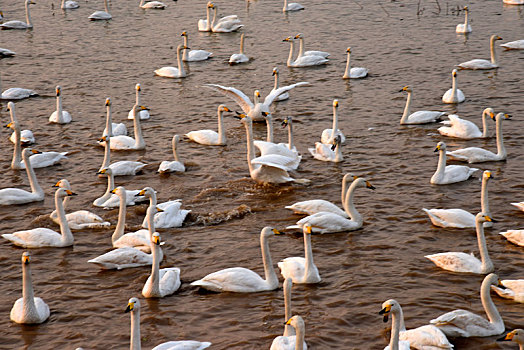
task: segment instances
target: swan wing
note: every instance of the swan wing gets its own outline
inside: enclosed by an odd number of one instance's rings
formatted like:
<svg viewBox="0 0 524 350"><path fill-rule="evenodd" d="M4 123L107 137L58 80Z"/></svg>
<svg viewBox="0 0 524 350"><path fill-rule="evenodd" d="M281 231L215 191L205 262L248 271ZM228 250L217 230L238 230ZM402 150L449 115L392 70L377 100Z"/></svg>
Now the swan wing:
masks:
<svg viewBox="0 0 524 350"><path fill-rule="evenodd" d="M510 42L503 44L499 45L507 50L514 49L524 49L524 40L518 40Z"/></svg>
<svg viewBox="0 0 524 350"><path fill-rule="evenodd" d="M175 210L165 211L160 213L156 213L154 219L154 226L157 228L168 228L181 227L187 215L189 214L190 210L181 210L177 209Z"/></svg>
<svg viewBox="0 0 524 350"><path fill-rule="evenodd" d="M269 154L267 155L258 157L251 160L251 164L257 164L269 167L277 168L285 171L289 171L294 169L289 164L294 160L284 156L273 154Z"/></svg>
<svg viewBox="0 0 524 350"><path fill-rule="evenodd" d="M515 244L522 246L524 246L524 230L509 230L507 231L502 232L498 233L503 236L509 241Z"/></svg>
<svg viewBox="0 0 524 350"><path fill-rule="evenodd" d="M191 340L184 340L182 341L171 341L160 344L153 348L152 350L202 350L208 348L213 343L207 342L202 342Z"/></svg>
<svg viewBox="0 0 524 350"><path fill-rule="evenodd" d="M155 74L159 76L171 78L177 78L181 76L179 71L178 68L170 66L165 66L167 67L163 67L154 71Z"/></svg>
<svg viewBox="0 0 524 350"><path fill-rule="evenodd" d="M143 252L137 249L129 247L124 247L122 248L115 249L106 253L88 261L88 262L96 264L103 269L121 269L141 266L152 265L152 255Z"/></svg>
<svg viewBox="0 0 524 350"><path fill-rule="evenodd" d="M442 330L447 336L454 337L464 337L489 336L501 334L504 330L504 325L498 325L490 323L487 319L478 315L474 314L469 311L459 309L442 315L436 319L429 321Z"/></svg>
<svg viewBox="0 0 524 350"><path fill-rule="evenodd" d="M227 87L216 84L205 84L204 86L215 90L231 98L240 106L244 113L248 113L255 107L251 101L244 93L237 89L232 87Z"/></svg>
<svg viewBox="0 0 524 350"><path fill-rule="evenodd" d="M461 63L457 66L463 69L473 69L471 70L488 69L496 68L499 66L497 65L492 63L491 61L483 59L474 59L469 61Z"/></svg>
<svg viewBox="0 0 524 350"><path fill-rule="evenodd" d="M109 169L110 167L114 176L119 176L136 175L136 173L140 172L147 164L141 162L131 161L119 161L109 165Z"/></svg>
<svg viewBox="0 0 524 350"><path fill-rule="evenodd" d="M450 152L446 152L446 154L450 159L455 160L462 161L466 161L469 163L474 163L490 161L499 160L501 159L494 153L485 149L477 147L469 147L467 148L460 149Z"/></svg>
<svg viewBox="0 0 524 350"><path fill-rule="evenodd" d="M356 221L350 220L342 217L336 214L328 212L321 212L308 216L296 222L301 229L307 222L312 226L312 232L325 233L343 232L348 231L355 230L361 227L363 225ZM293 228L292 226L287 228Z"/></svg>
<svg viewBox="0 0 524 350"><path fill-rule="evenodd" d="M311 215L320 212L331 212L346 218L348 217L347 213L334 204L328 201L320 199L314 199L316 200L301 201L285 207L287 209L293 210L295 213Z"/></svg>
<svg viewBox="0 0 524 350"><path fill-rule="evenodd" d="M31 167L35 168L41 168L54 165L61 161L63 159L67 159L67 152L57 152L52 151L48 152L44 152L30 156ZM25 165L23 161L21 163L23 168L25 169Z"/></svg>
<svg viewBox="0 0 524 350"><path fill-rule="evenodd" d="M332 161L336 158L336 153L332 150L331 149L331 145L327 144L324 144L320 142L316 142L315 144L315 148L308 148L309 151L314 158L323 161Z"/></svg>
<svg viewBox="0 0 524 350"><path fill-rule="evenodd" d="M159 270L160 279L159 284L160 291L163 297L164 296L173 294L176 290L178 290L181 284L180 277L180 269L175 267L170 268L164 268Z"/></svg>
<svg viewBox="0 0 524 350"><path fill-rule="evenodd" d="M524 211L524 202L515 202L510 204L512 205L523 211Z"/></svg>
<svg viewBox="0 0 524 350"><path fill-rule="evenodd" d="M10 241L14 244L26 248L51 247L55 246L56 247L63 246L61 241L62 235L59 233L54 231L47 228L36 228L31 230L19 231L15 232L11 234L4 234L1 236Z"/></svg>
<svg viewBox="0 0 524 350"><path fill-rule="evenodd" d="M438 129L441 134L447 136L468 139L482 137L482 133L477 126L473 123L467 120L465 120L456 115L448 115L449 121L452 127L442 127Z"/></svg>
<svg viewBox="0 0 524 350"><path fill-rule="evenodd" d="M5 188L0 190L0 205L22 204L36 201L40 201L44 199L44 193L38 194L39 193L34 193L20 189L16 188Z"/></svg>
<svg viewBox="0 0 524 350"><path fill-rule="evenodd" d="M430 209L422 208L428 215L435 226L444 227L453 227L460 228L475 227L475 216L467 211L460 209Z"/></svg>
<svg viewBox="0 0 524 350"><path fill-rule="evenodd" d="M295 67L301 67L325 64L329 62L329 60L323 57L319 56L302 56L296 59L291 65Z"/></svg>
<svg viewBox="0 0 524 350"><path fill-rule="evenodd" d="M305 258L301 257L288 257L278 263L278 266L284 279L288 278L288 277L292 278L294 283L301 283L305 276Z"/></svg>
<svg viewBox="0 0 524 350"><path fill-rule="evenodd" d="M326 144L330 146L332 146L333 139L332 136L333 130L331 129L325 129L322 131L321 138L321 143ZM335 137L339 135L341 138L341 143L345 143L346 138L345 137L345 136L341 131L339 128L336 133Z"/></svg>
<svg viewBox="0 0 524 350"><path fill-rule="evenodd" d="M408 116L407 124L421 124L430 123L438 121L445 112L433 111L416 111Z"/></svg>
<svg viewBox="0 0 524 350"><path fill-rule="evenodd" d="M38 96L38 93L35 91L30 89L20 88L10 88L1 93L1 99L4 99L15 100L27 98L33 96Z"/></svg>
<svg viewBox="0 0 524 350"><path fill-rule="evenodd" d="M118 248L128 247L135 248L147 253L151 252L150 243L151 241L149 231L145 229L142 229L134 232L130 232L125 234L115 241L113 243L113 247Z"/></svg>
<svg viewBox="0 0 524 350"><path fill-rule="evenodd" d="M251 270L240 267L235 267L218 271L210 274L201 279L191 283L191 285L198 286L212 291L221 292L257 292L259 291L268 290L268 286L265 280L263 279L257 274Z"/></svg>
<svg viewBox="0 0 524 350"><path fill-rule="evenodd" d="M185 165L178 161L162 161L159 167L158 172L162 173L169 172L185 172Z"/></svg>
<svg viewBox="0 0 524 350"><path fill-rule="evenodd" d="M293 84L286 86L280 87L271 91L269 95L268 94L264 100L264 105L269 108L269 107L275 100L279 95L292 89L298 86L307 85L311 84L308 82L301 82Z"/></svg>
<svg viewBox="0 0 524 350"><path fill-rule="evenodd" d="M119 135L111 137L110 142L110 149L113 150L122 150L133 149L135 146L135 139L129 136L123 135Z"/></svg>
<svg viewBox="0 0 524 350"><path fill-rule="evenodd" d="M89 211L85 210L82 210L66 214L66 218L70 229L77 230L85 229L90 228L101 228L110 226L110 222L107 222L99 216Z"/></svg>
<svg viewBox="0 0 524 350"><path fill-rule="evenodd" d="M185 134L185 136L189 138L191 140L197 143L205 145L220 145L219 136L217 132L213 130L200 130L196 131L192 131Z"/></svg>
<svg viewBox="0 0 524 350"><path fill-rule="evenodd" d="M188 52L188 57L187 61L201 61L206 60L212 57L213 55L213 53L203 50L192 50Z"/></svg>
<svg viewBox="0 0 524 350"><path fill-rule="evenodd" d="M478 274L482 273L482 265L481 261L472 255L461 252L446 252L424 256L433 262L437 266L445 270L457 272L472 273Z"/></svg>
<svg viewBox="0 0 524 350"><path fill-rule="evenodd" d="M232 64L244 63L249 61L249 57L244 54L236 53L234 54L232 54L229 60L229 63Z"/></svg>
<svg viewBox="0 0 524 350"><path fill-rule="evenodd" d="M454 347L449 341L444 333L437 327L433 325L425 325L420 327L400 332L399 339L402 340L409 341L411 347L417 349L430 350L447 349L451 349Z"/></svg>
<svg viewBox="0 0 524 350"><path fill-rule="evenodd" d="M463 181L467 180L475 171L480 170L477 168L471 168L466 166L454 165L449 165L445 167L445 171L443 183L451 183Z"/></svg>

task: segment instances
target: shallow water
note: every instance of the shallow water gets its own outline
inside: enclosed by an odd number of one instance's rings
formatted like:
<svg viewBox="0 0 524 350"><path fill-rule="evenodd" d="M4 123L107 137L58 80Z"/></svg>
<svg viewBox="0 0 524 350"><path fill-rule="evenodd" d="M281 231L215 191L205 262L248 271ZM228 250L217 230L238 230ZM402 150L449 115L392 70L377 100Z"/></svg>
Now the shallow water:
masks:
<svg viewBox="0 0 524 350"><path fill-rule="evenodd" d="M417 17L417 2L303 2L307 10L283 15L280 1L223 1L217 4L221 15L238 14L245 25L246 54L254 58L249 64L231 67L226 62L238 49L240 33L214 34L196 32L196 20L205 16L205 1L177 1L163 11L141 11L136 2L111 1L111 22L88 22L88 15L103 6L101 1L81 1L80 10L61 12L58 1L41 2L31 7L34 31L0 31L1 46L18 52L16 57L0 60L3 89L16 86L36 89L41 96L16 103L19 124L35 132L38 150L66 150L72 154L59 165L35 171L46 194L45 201L28 205L0 207L0 229L3 233L43 226L58 229L46 216L54 209L52 184L67 177L78 195L71 200L69 210L90 209L116 225L117 211L91 207L91 202L105 191L106 180L96 176L104 151L95 144L104 127L106 96L113 99L113 121L132 125L126 116L134 101L134 84L142 83L142 103L151 108L151 119L142 123L147 149L141 152L112 152L112 160L140 160L149 164L139 176L117 178L117 184L133 190L152 185L159 193L159 201L180 198L192 212L183 228L159 230L166 243L163 266L178 266L182 272L182 287L175 295L159 300L142 299L142 345L147 348L169 340L194 339L213 342L213 349L268 349L273 338L283 332L284 312L282 290L247 295L198 293L189 283L223 267L244 266L263 274L258 234L265 225L282 229L300 218L283 207L299 200L323 198L340 204L340 180L349 171L369 179L377 190L358 189L355 202L365 221L363 229L353 232L312 236L313 252L323 281L319 285L293 285L293 313L304 316L307 342L310 349L380 349L388 343L390 324L383 324L378 312L383 301L393 297L403 305L407 328L417 327L446 312L460 307L484 315L478 294L482 276L449 273L435 267L423 255L452 250L478 252L474 231L434 228L421 208L462 208L474 213L479 210L480 173L469 181L443 187L428 184L438 159L433 150L438 141L445 140L450 148L478 146L495 150L495 140L455 140L439 136L436 124L403 127L398 124L407 97L397 91L409 83L414 89L412 110L427 109L455 112L479 125L481 110L489 106L513 115L513 121L503 123L509 161L478 164L478 168L492 170L496 179L489 184L492 215L501 222L486 231L490 255L501 279L523 278L523 249L504 240L497 232L524 227L524 214L509 204L523 199L524 146L522 81L524 77L523 51L498 52L501 66L497 71L459 72L459 86L467 96L465 104L443 105L440 97L450 87L452 66L472 58L489 58L488 37L496 33L508 41L522 39L524 8L502 5L501 1L470 1L473 32L468 38L453 31L464 18L451 12L463 2L440 2L440 14L434 1L420 1L422 13ZM150 267L105 272L85 261L110 250L111 229L75 232L74 248L32 249L34 291L51 306L51 319L39 326L21 326L9 321L9 311L21 292L21 250L4 241L0 256L2 302L0 306L0 348L127 348L129 340L129 315L123 313L129 298L140 295ZM246 160L245 131L239 120L226 115L228 143L227 147L208 147L182 141L178 150L187 167L187 173L160 176L155 172L162 160L171 158L171 135L216 126L216 107L221 103L239 111L233 101L201 85L213 82L239 88L249 96L258 88L264 97L273 86L272 67L279 66L282 85L307 80L312 86L293 89L290 100L273 105L275 124L288 114L294 117L295 143L304 156L296 177L312 179L311 186L260 186L250 180ZM307 151L331 123L332 99L339 99L339 126L348 138L343 149L345 162L337 164L315 161ZM153 69L176 64L175 50L183 30L189 30L189 47L213 51L213 60L189 64L189 77L177 81L154 76ZM285 67L289 47L282 38L304 32L307 49L331 52L330 64L324 67L292 69ZM4 156L0 161L2 187L29 187L26 173L10 169L12 146L5 128L0 143ZM273 261L303 254L302 234L291 233L269 239ZM508 330L522 325L524 306L493 296ZM46 123L55 106L54 87L62 85L63 105L73 116L73 123L62 126ZM511 349L515 344L496 344L496 337L452 340L457 349ZM345 48L352 46L352 65L370 68L371 76L364 80L344 81ZM128 208L126 232L138 229L145 214L145 205ZM1 9L9 19L24 19L21 1L6 0ZM0 120L4 125L10 120L3 101ZM275 139L284 142L286 131L276 126ZM265 137L264 125L254 125L256 136Z"/></svg>

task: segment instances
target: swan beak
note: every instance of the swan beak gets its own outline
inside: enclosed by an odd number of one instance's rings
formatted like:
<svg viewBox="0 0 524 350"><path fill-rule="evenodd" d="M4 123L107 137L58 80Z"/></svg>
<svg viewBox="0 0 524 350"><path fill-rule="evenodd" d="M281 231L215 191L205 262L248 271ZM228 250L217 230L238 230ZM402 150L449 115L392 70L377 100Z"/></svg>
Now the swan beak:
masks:
<svg viewBox="0 0 524 350"><path fill-rule="evenodd" d="M485 220L489 222L493 222L495 223L499 221L494 219L493 220L490 216L486 215L485 215Z"/></svg>
<svg viewBox="0 0 524 350"><path fill-rule="evenodd" d="M160 236L156 235L153 238L153 243L157 245L161 245Z"/></svg>
<svg viewBox="0 0 524 350"><path fill-rule="evenodd" d="M288 118L284 119L282 123L281 122L282 127L286 127L288 124L288 120L286 119Z"/></svg>
<svg viewBox="0 0 524 350"><path fill-rule="evenodd" d="M112 190L111 189L110 193L115 194L116 194L116 188Z"/></svg>
<svg viewBox="0 0 524 350"><path fill-rule="evenodd" d="M284 321L284 325L290 325L291 323L291 318L285 322Z"/></svg>
<svg viewBox="0 0 524 350"><path fill-rule="evenodd" d="M376 188L368 181L366 181L366 187L370 189L375 190Z"/></svg>
<svg viewBox="0 0 524 350"><path fill-rule="evenodd" d="M304 226L304 233L311 234L312 232L312 226L310 225L306 225L308 226Z"/></svg>
<svg viewBox="0 0 524 350"><path fill-rule="evenodd" d="M144 189L142 190L135 195L135 197L142 196L146 195L145 194L145 190Z"/></svg>
<svg viewBox="0 0 524 350"><path fill-rule="evenodd" d="M349 46L346 51L348 52L346 53L351 53L351 49Z"/></svg>
<svg viewBox="0 0 524 350"><path fill-rule="evenodd" d="M56 96L60 96L60 88L56 88Z"/></svg>
<svg viewBox="0 0 524 350"><path fill-rule="evenodd" d="M125 313L127 313L133 310L134 307L134 303L129 303L127 306L126 310L125 308Z"/></svg>
<svg viewBox="0 0 524 350"><path fill-rule="evenodd" d="M300 38L302 34L301 33L297 34L294 38L295 39L299 39Z"/></svg>
<svg viewBox="0 0 524 350"><path fill-rule="evenodd" d="M187 36L187 32L185 31L183 32L182 32L181 36Z"/></svg>
<svg viewBox="0 0 524 350"><path fill-rule="evenodd" d="M183 45L182 49L190 49L190 47L184 46Z"/></svg>
<svg viewBox="0 0 524 350"><path fill-rule="evenodd" d="M158 207L156 207L157 212L164 212L164 210Z"/></svg>
<svg viewBox="0 0 524 350"><path fill-rule="evenodd" d="M499 36L498 36L494 39L497 40L504 40Z"/></svg>
<svg viewBox="0 0 524 350"><path fill-rule="evenodd" d="M6 128L11 128L12 127L14 123L12 122L8 123L10 124L5 125Z"/></svg>
<svg viewBox="0 0 524 350"><path fill-rule="evenodd" d="M399 92L408 91L409 90L409 86L407 86L403 87L400 91L399 89Z"/></svg>
<svg viewBox="0 0 524 350"><path fill-rule="evenodd" d="M244 113L240 113L236 111L235 112L240 119L246 118L247 117Z"/></svg>
<svg viewBox="0 0 524 350"><path fill-rule="evenodd" d="M77 194L69 190L66 190L67 195L69 196L73 196L77 195Z"/></svg>
<svg viewBox="0 0 524 350"><path fill-rule="evenodd" d="M507 289L507 287L503 285L500 279L498 279L498 283L497 287L498 287L502 289Z"/></svg>
<svg viewBox="0 0 524 350"><path fill-rule="evenodd" d="M385 306L380 312L379 310L379 315L383 315L383 321L384 323L388 321L389 315L391 308L391 306Z"/></svg>
<svg viewBox="0 0 524 350"><path fill-rule="evenodd" d="M272 229L272 231L275 235L279 235L284 233L282 232L281 232L276 229Z"/></svg>
<svg viewBox="0 0 524 350"><path fill-rule="evenodd" d="M22 263L25 264L29 264L30 262L30 256L28 255L23 255L22 258Z"/></svg>
<svg viewBox="0 0 524 350"><path fill-rule="evenodd" d="M150 110L148 107L141 105L139 108L142 110Z"/></svg>
<svg viewBox="0 0 524 350"><path fill-rule="evenodd" d="M505 119L507 120L512 118L513 117L509 114L504 114Z"/></svg>
<svg viewBox="0 0 524 350"><path fill-rule="evenodd" d="M111 104L111 100L108 98L107 97L105 104L106 106L110 106Z"/></svg>
<svg viewBox="0 0 524 350"><path fill-rule="evenodd" d="M100 139L98 139L98 142L106 142L108 137L106 136L105 136Z"/></svg>
<svg viewBox="0 0 524 350"><path fill-rule="evenodd" d="M488 179L495 179L495 178L490 171L488 173L487 171L487 175L486 173Z"/></svg>
<svg viewBox="0 0 524 350"><path fill-rule="evenodd" d="M231 112L231 111L227 106L226 108L224 105L223 110L227 112Z"/></svg>
<svg viewBox="0 0 524 350"><path fill-rule="evenodd" d="M511 341L513 338L515 334L515 330L512 331L508 333L504 336L500 338L497 339L497 341Z"/></svg>
<svg viewBox="0 0 524 350"><path fill-rule="evenodd" d="M437 145L434 151L435 152L436 152L440 151L441 147L440 149L440 145Z"/></svg>
<svg viewBox="0 0 524 350"><path fill-rule="evenodd" d="M283 41L289 41L287 42L294 40L290 37L286 37L288 38L283 39Z"/></svg>
<svg viewBox="0 0 524 350"><path fill-rule="evenodd" d="M59 187L61 182L61 180L59 181L54 185L51 187Z"/></svg>
<svg viewBox="0 0 524 350"><path fill-rule="evenodd" d="M37 150L34 149L30 151L34 154L39 154L43 153Z"/></svg>

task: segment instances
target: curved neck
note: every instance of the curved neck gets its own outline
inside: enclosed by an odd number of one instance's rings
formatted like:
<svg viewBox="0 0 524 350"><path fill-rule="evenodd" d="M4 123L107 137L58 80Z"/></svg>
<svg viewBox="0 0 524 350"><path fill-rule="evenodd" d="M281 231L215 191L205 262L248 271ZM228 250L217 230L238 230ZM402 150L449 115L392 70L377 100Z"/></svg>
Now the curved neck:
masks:
<svg viewBox="0 0 524 350"><path fill-rule="evenodd" d="M17 122L14 122L15 141L14 144L13 157L11 165L12 170L13 169L21 169L21 159L22 161L21 144L20 140L21 138L21 134L20 127ZM15 118L14 117L14 112L12 108L11 110L11 119ZM29 161L24 159L25 164L26 162L26 169L29 162Z"/></svg>
<svg viewBox="0 0 524 350"><path fill-rule="evenodd" d="M30 162L30 158L29 156L25 156L26 153L24 153L24 161L26 169L26 173L27 173L30 184L31 190L33 194L42 194L43 196L43 191L38 182L34 171L32 166Z"/></svg>
<svg viewBox="0 0 524 350"><path fill-rule="evenodd" d="M488 253L486 241L485 239L483 223L476 220L476 228L478 245L480 253L481 261L481 273L488 273L493 271L493 265L491 261Z"/></svg>
<svg viewBox="0 0 524 350"><path fill-rule="evenodd" d="M289 276L284 282L283 284L284 294L285 314L285 318L286 322L290 317L291 319L291 298L292 280ZM285 324L285 327L283 335L284 337L295 335L295 333L294 328L290 325Z"/></svg>
<svg viewBox="0 0 524 350"><path fill-rule="evenodd" d="M32 23L30 13L29 4L30 6L29 1L26 1L25 4L26 18L26 22L29 27L32 27Z"/></svg>
<svg viewBox="0 0 524 350"><path fill-rule="evenodd" d="M444 174L446 166L446 150L441 149L440 151L439 149L439 158L437 168L435 175L440 176L441 176Z"/></svg>
<svg viewBox="0 0 524 350"><path fill-rule="evenodd" d="M401 124L406 122L410 114L411 100L412 96L412 92L408 90L408 94L407 98L406 103L402 117L400 122Z"/></svg>
<svg viewBox="0 0 524 350"><path fill-rule="evenodd" d="M254 143L252 133L252 121L244 122L246 130L247 146L247 160L250 173L251 174L255 169L254 165L250 162L255 158L254 149Z"/></svg>
<svg viewBox="0 0 524 350"><path fill-rule="evenodd" d="M185 77L186 75L184 68L181 62L180 51L183 49L180 47L181 46L177 47L177 62L179 73L179 77Z"/></svg>
<svg viewBox="0 0 524 350"><path fill-rule="evenodd" d="M74 240L73 236L71 232L65 215L65 211L63 206L62 201L58 195L58 190L56 195L55 193L55 205L58 216L60 226L61 236L62 234L61 241L64 244L72 244Z"/></svg>
<svg viewBox="0 0 524 350"><path fill-rule="evenodd" d="M212 21L210 27L212 30L214 27L217 14L217 8L215 5L214 10L214 12Z"/></svg>
<svg viewBox="0 0 524 350"><path fill-rule="evenodd" d="M330 142L333 141L333 140L337 134L338 130L338 122L337 107L333 106L333 116L332 131L330 139Z"/></svg>
<svg viewBox="0 0 524 350"><path fill-rule="evenodd" d="M31 272L30 265L24 263L22 264L23 276L23 291L22 289L23 297L23 314L28 315L36 315L37 311L36 306L34 300L34 292L31 277Z"/></svg>
<svg viewBox="0 0 524 350"><path fill-rule="evenodd" d="M177 140L174 138L173 137L172 144L172 148L173 154L175 161L180 162L177 150Z"/></svg>
<svg viewBox="0 0 524 350"><path fill-rule="evenodd" d="M265 141L273 143L274 142L274 138L273 134L274 134L273 130L272 117L270 116L266 116L267 132L267 140Z"/></svg>
<svg viewBox="0 0 524 350"><path fill-rule="evenodd" d="M136 103L139 107L141 105L140 94L140 90L136 89Z"/></svg>
<svg viewBox="0 0 524 350"><path fill-rule="evenodd" d="M348 188L347 187L347 180L348 176L344 176L342 181L341 196L341 203L343 207L347 214L347 210L345 204L346 193Z"/></svg>
<svg viewBox="0 0 524 350"><path fill-rule="evenodd" d="M126 213L127 207L126 209L127 200L126 196L127 196L126 192L122 191L119 196L119 211L117 224L114 232L112 236L112 243L113 243L124 235L125 224L126 218Z"/></svg>
<svg viewBox="0 0 524 350"><path fill-rule="evenodd" d="M240 54L244 54L244 34L241 35L240 44Z"/></svg>
<svg viewBox="0 0 524 350"><path fill-rule="evenodd" d="M488 196L488 182L489 178L484 176L483 177L481 189L481 211L487 215L491 215L490 212ZM485 225L484 225L482 226L487 226Z"/></svg>
<svg viewBox="0 0 524 350"><path fill-rule="evenodd" d="M495 43L496 38L495 37L491 37L493 38L490 38L490 46L491 62L493 65L497 65L497 57L494 45Z"/></svg>
<svg viewBox="0 0 524 350"><path fill-rule="evenodd" d="M506 151L505 147L503 143L502 125L502 121L505 117L504 116L496 118L496 131L497 151L497 156L503 159L505 159L507 154Z"/></svg>
<svg viewBox="0 0 524 350"><path fill-rule="evenodd" d="M57 111L56 109L57 115L57 119L58 123L63 123L63 117L62 100L61 95L60 93L57 97L56 105Z"/></svg>
<svg viewBox="0 0 524 350"><path fill-rule="evenodd" d="M482 116L483 133L482 136L483 138L487 138L488 136L488 129L489 129L488 125L487 120L489 116L487 112L485 111L483 111Z"/></svg>
<svg viewBox="0 0 524 350"><path fill-rule="evenodd" d="M141 309L137 308L131 311L131 327L130 350L141 350L140 326L140 310Z"/></svg>
<svg viewBox="0 0 524 350"><path fill-rule="evenodd" d="M357 187L362 180L360 179L355 179L349 187L348 191L347 191L345 199L344 208L346 212L351 219L351 220L360 223L364 222L363 221L363 219L359 212L356 209L353 202L354 194L354 192Z"/></svg>
<svg viewBox="0 0 524 350"><path fill-rule="evenodd" d="M222 110L218 109L217 116L218 114L218 134L219 144L224 145L225 145L227 141L226 139L226 135L224 131L223 118L222 116L223 112Z"/></svg>
<svg viewBox="0 0 524 350"><path fill-rule="evenodd" d="M455 101L457 92L457 79L455 75L453 75L452 78L452 85L451 100L454 101Z"/></svg>
<svg viewBox="0 0 524 350"><path fill-rule="evenodd" d="M135 149L145 149L146 145L145 146L145 141L143 138L141 126L140 115L140 113L137 113L135 107L133 107L133 119L135 142Z"/></svg>
<svg viewBox="0 0 524 350"><path fill-rule="evenodd" d="M298 323L298 327L295 328L296 334L295 350L303 350L303 347L305 335L305 331L303 322L302 321L299 325Z"/></svg>
<svg viewBox="0 0 524 350"><path fill-rule="evenodd" d="M183 61L187 61L188 49L184 49L183 51L183 55L182 59ZM185 47L189 47L188 42L188 38L185 34L184 37L184 45Z"/></svg>
<svg viewBox="0 0 524 350"><path fill-rule="evenodd" d="M293 133L292 121L290 119L288 122L288 148L291 150L293 150L294 146Z"/></svg>
<svg viewBox="0 0 524 350"><path fill-rule="evenodd" d="M342 77L346 79L350 77L350 71L351 67L350 62L350 52L348 52L347 55L347 59L345 71L344 76Z"/></svg>
<svg viewBox="0 0 524 350"><path fill-rule="evenodd" d="M483 307L486 313L491 324L500 325L500 328L504 329L504 323L491 297L490 292L490 288L491 284L485 279L481 285L480 296Z"/></svg>
<svg viewBox="0 0 524 350"><path fill-rule="evenodd" d="M260 242L264 268L265 276L265 280L268 285L272 289L277 287L279 282L278 283L278 278L275 272L270 254L269 247L268 237L263 234L261 234Z"/></svg>
<svg viewBox="0 0 524 350"><path fill-rule="evenodd" d="M291 39L290 44L290 49L287 61L287 66L292 66L293 60L294 43Z"/></svg>
<svg viewBox="0 0 524 350"><path fill-rule="evenodd" d="M299 41L299 52L297 58L297 59L303 56L304 52L304 40L302 36L300 36Z"/></svg>
<svg viewBox="0 0 524 350"><path fill-rule="evenodd" d="M399 350L399 343L400 323L399 316L398 312L393 312L391 313L392 317L392 327L390 341L389 346L390 350Z"/></svg>

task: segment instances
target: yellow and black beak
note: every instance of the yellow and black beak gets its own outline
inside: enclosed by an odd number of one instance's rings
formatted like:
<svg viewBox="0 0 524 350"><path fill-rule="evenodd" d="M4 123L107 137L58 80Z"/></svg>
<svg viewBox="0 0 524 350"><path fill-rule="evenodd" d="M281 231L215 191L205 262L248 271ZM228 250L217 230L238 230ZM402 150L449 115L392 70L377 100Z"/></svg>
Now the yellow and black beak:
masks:
<svg viewBox="0 0 524 350"><path fill-rule="evenodd" d="M56 88L56 96L60 96L60 92L61 92L60 88Z"/></svg>
<svg viewBox="0 0 524 350"><path fill-rule="evenodd" d="M116 194L116 188L112 190L111 189L110 193L115 194Z"/></svg>
<svg viewBox="0 0 524 350"><path fill-rule="evenodd" d="M43 153L35 149L33 149L30 151L34 154L40 154Z"/></svg>
<svg viewBox="0 0 524 350"><path fill-rule="evenodd" d="M106 104L106 106L110 106L111 104L111 100L108 98L106 98L105 106Z"/></svg>
<svg viewBox="0 0 524 350"><path fill-rule="evenodd" d="M125 313L131 312L132 311L134 307L134 303L133 302L129 302L131 303L128 303L126 310L125 308Z"/></svg>
<svg viewBox="0 0 524 350"><path fill-rule="evenodd" d="M6 125L4 126L7 128L11 128L14 124L15 123L11 122Z"/></svg>
<svg viewBox="0 0 524 350"><path fill-rule="evenodd" d="M351 49L349 46L346 51L348 52L346 53L351 53Z"/></svg>
<svg viewBox="0 0 524 350"><path fill-rule="evenodd" d="M272 232L276 235L278 235L283 234L283 233L274 228L273 227Z"/></svg>
<svg viewBox="0 0 524 350"><path fill-rule="evenodd" d="M65 191L68 196L73 196L77 195L77 194L69 190L67 190Z"/></svg>
<svg viewBox="0 0 524 350"><path fill-rule="evenodd" d="M283 41L289 41L287 42L294 40L290 37L286 37L288 38L283 39Z"/></svg>
<svg viewBox="0 0 524 350"><path fill-rule="evenodd" d="M231 112L231 111L228 107L224 106L223 109L223 110L227 112Z"/></svg>
<svg viewBox="0 0 524 350"><path fill-rule="evenodd" d="M434 151L435 152L437 152L441 150L441 146L439 145L437 145Z"/></svg>
<svg viewBox="0 0 524 350"><path fill-rule="evenodd" d="M409 86L407 86L403 87L400 91L399 89L399 92L408 91L409 90Z"/></svg>
<svg viewBox="0 0 524 350"><path fill-rule="evenodd" d="M164 212L164 210L158 207L156 207L157 212L160 212L158 213L163 212Z"/></svg>
<svg viewBox="0 0 524 350"><path fill-rule="evenodd" d="M144 188L143 190L142 190L135 195L135 197L140 196L144 196L146 191Z"/></svg>
<svg viewBox="0 0 524 350"><path fill-rule="evenodd" d="M513 331L512 331L508 333L504 336L500 338L497 339L497 341L512 341L513 338L516 332L515 331L514 329Z"/></svg>
<svg viewBox="0 0 524 350"><path fill-rule="evenodd" d="M30 257L29 255L25 255L25 253L22 257L22 263L25 264L29 264L30 262Z"/></svg>
<svg viewBox="0 0 524 350"><path fill-rule="evenodd" d="M61 180L59 181L54 185L51 187L60 187Z"/></svg>
<svg viewBox="0 0 524 350"><path fill-rule="evenodd" d="M366 181L366 187L370 189L375 190L376 188L368 181Z"/></svg>
<svg viewBox="0 0 524 350"><path fill-rule="evenodd" d="M385 306L380 312L379 310L379 315L383 315L383 322L388 322L389 315L391 308L391 306Z"/></svg>
<svg viewBox="0 0 524 350"><path fill-rule="evenodd" d="M490 216L486 215L484 216L486 221L490 222L494 222L494 223L498 222L498 220L492 219Z"/></svg>

